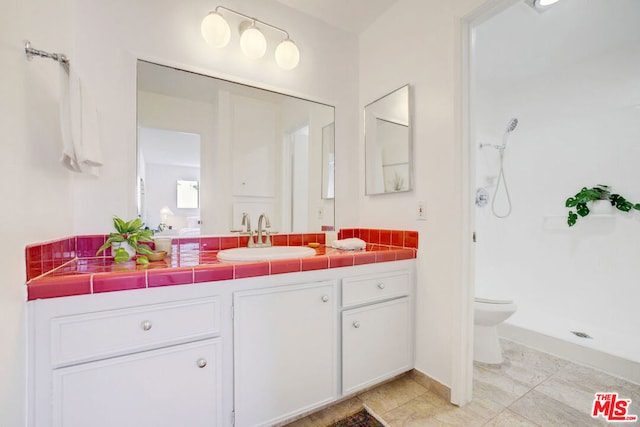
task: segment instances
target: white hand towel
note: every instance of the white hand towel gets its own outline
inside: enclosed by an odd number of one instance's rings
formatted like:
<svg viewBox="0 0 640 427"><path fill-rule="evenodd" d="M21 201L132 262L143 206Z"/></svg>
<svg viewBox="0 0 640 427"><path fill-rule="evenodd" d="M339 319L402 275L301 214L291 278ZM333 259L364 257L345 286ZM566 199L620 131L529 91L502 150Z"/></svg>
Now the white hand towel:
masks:
<svg viewBox="0 0 640 427"><path fill-rule="evenodd" d="M82 134L80 148L76 150L76 156L79 163L84 167L101 167L103 163L100 141L100 133L96 105L90 92L84 85L80 84L82 112L82 121L81 128Z"/></svg>
<svg viewBox="0 0 640 427"><path fill-rule="evenodd" d="M70 92L71 94L69 70L66 66L60 65L60 107L59 116L63 145L63 152L60 160L63 165L70 170L76 172L82 172L76 158L71 129Z"/></svg>
<svg viewBox="0 0 640 427"><path fill-rule="evenodd" d="M100 137L96 107L94 102L88 90L83 86L79 77L73 68L61 67L61 112L60 116L63 139L63 154L61 160L66 167L76 172L85 172L98 175L98 167L102 166L102 154L100 144Z"/></svg>
<svg viewBox="0 0 640 427"><path fill-rule="evenodd" d="M347 239L335 240L330 244L334 248L344 250L361 250L366 248L366 242L358 238L349 238Z"/></svg>

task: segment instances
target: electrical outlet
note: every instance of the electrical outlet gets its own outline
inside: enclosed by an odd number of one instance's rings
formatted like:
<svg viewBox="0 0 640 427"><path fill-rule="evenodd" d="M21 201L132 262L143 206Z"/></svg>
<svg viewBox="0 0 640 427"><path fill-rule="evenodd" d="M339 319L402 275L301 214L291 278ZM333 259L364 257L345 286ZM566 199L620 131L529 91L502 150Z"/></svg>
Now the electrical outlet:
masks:
<svg viewBox="0 0 640 427"><path fill-rule="evenodd" d="M324 217L324 209L321 207L319 207L317 213L318 218L316 219L322 220Z"/></svg>
<svg viewBox="0 0 640 427"><path fill-rule="evenodd" d="M426 205L424 201L419 201L417 202L416 211L416 220L420 221L424 221L427 219L426 216Z"/></svg>

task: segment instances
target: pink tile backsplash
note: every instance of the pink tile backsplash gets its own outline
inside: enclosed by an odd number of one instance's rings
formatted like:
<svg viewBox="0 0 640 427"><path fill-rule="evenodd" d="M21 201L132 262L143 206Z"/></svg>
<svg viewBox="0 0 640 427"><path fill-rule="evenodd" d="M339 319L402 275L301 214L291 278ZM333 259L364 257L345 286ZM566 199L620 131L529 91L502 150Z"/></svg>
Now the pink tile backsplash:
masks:
<svg viewBox="0 0 640 427"><path fill-rule="evenodd" d="M339 230L339 238L359 237L367 242L366 251L347 252L325 247L326 233L278 234L271 236L272 243L277 246L289 245L298 246L319 243L315 257L298 259L276 260L269 262L226 264L217 260L217 254L219 250L248 245L248 236L229 236L174 238L172 255L163 261L146 265L137 265L133 262L116 264L112 261L110 249L96 257L96 251L106 241L107 235L95 235L75 236L27 246L25 251L28 300L66 296L216 281L342 267L372 263L411 259L417 257L418 231L351 228Z"/></svg>
<svg viewBox="0 0 640 427"><path fill-rule="evenodd" d="M371 244L377 244L418 249L418 231L400 230L370 229L352 228L346 229L341 229L338 234L338 239L343 239L355 237L359 238Z"/></svg>

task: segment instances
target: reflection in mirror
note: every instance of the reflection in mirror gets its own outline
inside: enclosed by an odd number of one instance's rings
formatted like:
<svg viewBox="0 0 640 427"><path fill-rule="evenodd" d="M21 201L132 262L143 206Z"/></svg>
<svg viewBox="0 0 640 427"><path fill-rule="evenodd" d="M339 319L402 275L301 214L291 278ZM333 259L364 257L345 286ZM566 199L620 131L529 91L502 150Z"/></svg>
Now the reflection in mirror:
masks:
<svg viewBox="0 0 640 427"><path fill-rule="evenodd" d="M198 181L177 180L177 209L197 209L199 206L199 185Z"/></svg>
<svg viewBox="0 0 640 427"><path fill-rule="evenodd" d="M322 199L334 199L334 194L335 160L334 161L335 154L335 124L333 123L324 127L322 131Z"/></svg>
<svg viewBox="0 0 640 427"><path fill-rule="evenodd" d="M138 61L137 111L138 129L138 160L137 164L138 208L143 221L153 229L161 222L160 210L166 206L173 212L165 221L175 234L228 234L230 230L240 230L243 211L248 213L256 226L259 214L265 213L269 216L272 230L280 233L321 231L323 226L334 226L333 141L334 107L249 86L143 61ZM188 208L178 206L177 181L194 181L198 191L191 194L199 203Z"/></svg>
<svg viewBox="0 0 640 427"><path fill-rule="evenodd" d="M180 192L181 185L175 183L186 182L198 182L200 178L200 135L192 133L138 126L138 182L145 187L139 189L139 204L138 209L140 217L152 228L158 228L158 224L168 224L177 229L197 228L200 212L196 196L196 204L186 205L182 203ZM172 221L167 223L170 216Z"/></svg>
<svg viewBox="0 0 640 427"><path fill-rule="evenodd" d="M366 194L371 195L395 192L409 191L412 187L412 158L410 108L409 85L406 85L365 106L365 130Z"/></svg>

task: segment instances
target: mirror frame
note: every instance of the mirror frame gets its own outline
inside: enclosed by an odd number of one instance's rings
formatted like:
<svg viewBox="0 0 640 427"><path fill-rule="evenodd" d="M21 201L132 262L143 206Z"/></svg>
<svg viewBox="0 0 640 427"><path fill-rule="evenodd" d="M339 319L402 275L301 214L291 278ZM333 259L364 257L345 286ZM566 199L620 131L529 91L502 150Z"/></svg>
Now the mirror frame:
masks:
<svg viewBox="0 0 640 427"><path fill-rule="evenodd" d="M412 129L413 123L411 84L406 84L394 90L371 102L364 107L364 124L363 128L364 136L365 160L365 195L369 196L374 195L391 194L411 191L413 188L413 134ZM376 143L367 134L367 122L372 119L407 127L407 184L406 189L391 191L381 191L376 191L370 188L369 182L371 178L370 154L371 150L370 146ZM397 94L406 90L406 108L407 114L406 121L406 125L397 121L382 117L375 116L372 111L373 106L382 101L384 101Z"/></svg>

